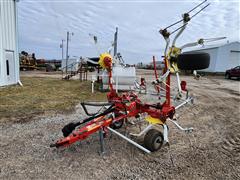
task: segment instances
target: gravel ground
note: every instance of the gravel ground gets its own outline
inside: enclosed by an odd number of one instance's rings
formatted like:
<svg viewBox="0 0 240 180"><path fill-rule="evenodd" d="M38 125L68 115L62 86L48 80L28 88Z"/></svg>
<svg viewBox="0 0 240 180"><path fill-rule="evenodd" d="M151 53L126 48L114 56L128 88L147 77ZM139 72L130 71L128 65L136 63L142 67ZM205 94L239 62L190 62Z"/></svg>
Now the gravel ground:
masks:
<svg viewBox="0 0 240 180"><path fill-rule="evenodd" d="M10 123L0 124L0 179L240 179L240 111L239 107L240 103L240 82L235 80L225 80L220 77L213 77L203 78L197 81L190 77L183 77L183 80L187 80L189 88L193 92L196 98L194 105L188 105L177 112L179 119L179 123L184 126L193 127L195 130L190 134L186 134L178 130L171 124L169 124L170 130L170 147L165 146L157 152L148 155L137 149L114 135L110 135L105 140L107 152L104 156L98 155L99 149L98 133L85 140L77 143L67 148L61 149L49 148L49 144L61 137L61 128L66 124L72 121L77 121L85 116L80 106L76 106L76 113L56 115L49 117L43 116L34 118L26 123Z"/></svg>

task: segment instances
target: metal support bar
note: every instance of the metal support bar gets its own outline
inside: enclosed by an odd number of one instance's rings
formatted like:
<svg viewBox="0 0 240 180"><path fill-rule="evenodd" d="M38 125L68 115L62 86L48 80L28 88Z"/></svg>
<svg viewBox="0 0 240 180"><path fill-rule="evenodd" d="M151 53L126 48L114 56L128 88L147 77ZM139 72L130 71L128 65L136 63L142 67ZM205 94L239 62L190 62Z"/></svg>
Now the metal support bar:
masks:
<svg viewBox="0 0 240 180"><path fill-rule="evenodd" d="M181 84L179 73L177 71L176 75L177 79L178 91L180 94L182 93Z"/></svg>
<svg viewBox="0 0 240 180"><path fill-rule="evenodd" d="M170 73L170 69L167 69L167 70L163 75L159 77L159 81L162 82L164 82L167 77L168 77Z"/></svg>
<svg viewBox="0 0 240 180"><path fill-rule="evenodd" d="M175 125L181 130L187 132L192 132L193 130L193 128L192 127L188 128L184 128L179 125L176 121L176 120L169 119L169 121L170 121Z"/></svg>
<svg viewBox="0 0 240 180"><path fill-rule="evenodd" d="M138 137L142 136L144 134L154 126L151 124L149 125L138 134L130 133L130 135Z"/></svg>
<svg viewBox="0 0 240 180"><path fill-rule="evenodd" d="M165 124L163 124L163 130L164 142L169 143L168 136L168 126Z"/></svg>
<svg viewBox="0 0 240 180"><path fill-rule="evenodd" d="M143 151L150 154L152 152L150 151L137 143L130 139L120 133L109 127L107 127L107 129L114 133L125 140L132 144Z"/></svg>
<svg viewBox="0 0 240 180"><path fill-rule="evenodd" d="M190 97L183 102L174 108L177 110L178 109L189 102L193 100L193 99L194 98Z"/></svg>

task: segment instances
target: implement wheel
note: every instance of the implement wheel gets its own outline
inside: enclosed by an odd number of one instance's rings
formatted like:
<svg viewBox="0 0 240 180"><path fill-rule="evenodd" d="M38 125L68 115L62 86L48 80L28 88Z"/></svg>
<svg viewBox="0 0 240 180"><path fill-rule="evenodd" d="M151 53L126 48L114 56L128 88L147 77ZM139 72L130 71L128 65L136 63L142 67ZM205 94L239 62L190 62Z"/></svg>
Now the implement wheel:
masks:
<svg viewBox="0 0 240 180"><path fill-rule="evenodd" d="M153 152L158 150L162 147L163 143L164 140L163 135L161 132L154 129L150 129L152 130L149 130L146 134L144 138L144 146L148 149Z"/></svg>
<svg viewBox="0 0 240 180"><path fill-rule="evenodd" d="M226 73L225 75L225 79L231 79L231 77L229 73Z"/></svg>

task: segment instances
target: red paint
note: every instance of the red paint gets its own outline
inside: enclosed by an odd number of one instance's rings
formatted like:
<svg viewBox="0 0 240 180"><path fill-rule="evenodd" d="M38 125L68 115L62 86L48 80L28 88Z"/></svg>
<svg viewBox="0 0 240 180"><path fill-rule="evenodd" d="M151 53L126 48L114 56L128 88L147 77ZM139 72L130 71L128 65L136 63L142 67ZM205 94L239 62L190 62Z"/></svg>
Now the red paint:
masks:
<svg viewBox="0 0 240 180"><path fill-rule="evenodd" d="M164 123L168 118L172 119L175 113L175 107L171 106L170 95L170 74L168 75L165 88L166 90L166 101L162 104L159 103L155 104L150 104L141 102L141 101L135 93L131 92L122 93L120 97L117 93L116 93L111 82L112 75L112 71L111 66L108 70L109 74L109 81L110 91L107 95L108 101L114 103L114 107L117 114L121 114L115 118L111 118L107 115L96 118L88 123L84 126L76 130L71 134L67 137L63 138L56 142L56 147L67 146L78 141L83 140L89 136L102 128L104 129L114 122L131 117L135 117L142 113L146 113L154 118L159 118ZM164 72L168 71L167 70L166 61L164 58L165 64ZM181 85L184 86L184 82L182 82Z"/></svg>

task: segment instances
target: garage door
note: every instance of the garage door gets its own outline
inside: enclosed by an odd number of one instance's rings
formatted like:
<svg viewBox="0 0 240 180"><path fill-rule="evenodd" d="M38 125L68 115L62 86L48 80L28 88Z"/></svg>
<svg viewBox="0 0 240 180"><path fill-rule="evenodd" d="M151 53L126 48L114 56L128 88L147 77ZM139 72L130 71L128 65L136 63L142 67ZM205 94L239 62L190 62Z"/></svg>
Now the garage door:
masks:
<svg viewBox="0 0 240 180"><path fill-rule="evenodd" d="M240 51L231 51L230 54L230 61L229 61L231 65L231 67L239 66L240 64Z"/></svg>

